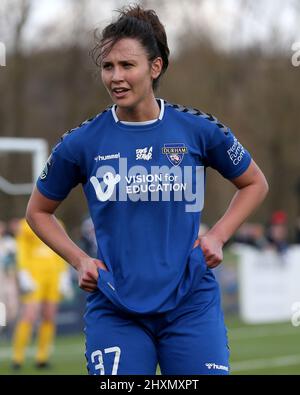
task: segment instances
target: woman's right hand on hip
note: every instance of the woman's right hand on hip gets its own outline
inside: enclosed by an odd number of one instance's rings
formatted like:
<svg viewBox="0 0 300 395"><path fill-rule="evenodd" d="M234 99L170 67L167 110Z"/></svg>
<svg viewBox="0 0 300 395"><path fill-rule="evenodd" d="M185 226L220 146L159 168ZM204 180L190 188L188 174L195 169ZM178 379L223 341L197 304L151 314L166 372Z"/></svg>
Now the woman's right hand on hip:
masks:
<svg viewBox="0 0 300 395"><path fill-rule="evenodd" d="M97 288L97 283L99 274L98 273L99 268L103 270L108 270L106 266L103 261L94 258L86 257L81 260L78 269L78 283L79 287L85 291L90 292L94 292Z"/></svg>

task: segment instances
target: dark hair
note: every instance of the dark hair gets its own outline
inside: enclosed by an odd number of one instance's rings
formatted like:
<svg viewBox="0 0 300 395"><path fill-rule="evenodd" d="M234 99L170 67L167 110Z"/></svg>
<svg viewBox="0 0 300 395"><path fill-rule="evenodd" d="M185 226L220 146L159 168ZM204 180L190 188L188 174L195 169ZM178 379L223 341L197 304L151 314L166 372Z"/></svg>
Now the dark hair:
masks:
<svg viewBox="0 0 300 395"><path fill-rule="evenodd" d="M101 66L101 59L108 54L116 42L123 38L135 38L140 42L147 52L149 61L153 61L156 57L161 57L163 61L162 71L158 78L153 81L153 90L158 87L160 77L167 70L169 62L168 58L170 52L168 46L166 32L157 15L154 10L146 10L138 5L131 5L118 10L119 16L117 20L104 28L100 37L97 37L97 31L95 36L97 41L96 46L92 49L91 54L94 61L97 66Z"/></svg>

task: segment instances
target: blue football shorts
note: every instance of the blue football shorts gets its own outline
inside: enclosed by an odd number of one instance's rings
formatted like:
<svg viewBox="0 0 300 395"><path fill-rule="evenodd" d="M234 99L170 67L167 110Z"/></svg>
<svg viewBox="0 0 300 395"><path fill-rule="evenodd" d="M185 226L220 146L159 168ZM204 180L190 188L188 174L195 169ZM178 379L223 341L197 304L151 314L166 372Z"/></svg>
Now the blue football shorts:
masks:
<svg viewBox="0 0 300 395"><path fill-rule="evenodd" d="M186 296L175 309L163 313L153 314L134 314L125 312L114 305L100 290L90 295L85 316L86 352L87 368L90 375L155 375L158 363L162 375L229 375L229 352L226 329L221 305L220 290L212 272L208 270L195 290Z"/></svg>

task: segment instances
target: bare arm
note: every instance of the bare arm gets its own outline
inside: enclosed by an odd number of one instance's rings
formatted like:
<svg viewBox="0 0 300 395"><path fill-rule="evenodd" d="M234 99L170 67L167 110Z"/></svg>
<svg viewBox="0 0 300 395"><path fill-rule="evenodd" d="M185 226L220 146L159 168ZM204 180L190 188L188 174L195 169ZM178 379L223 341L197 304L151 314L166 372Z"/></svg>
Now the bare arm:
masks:
<svg viewBox="0 0 300 395"><path fill-rule="evenodd" d="M35 188L31 196L27 207L26 216L26 220L37 236L66 261L72 265L78 272L79 286L88 291L92 291L96 289L98 274L97 267L107 270L107 269L103 262L99 260L90 257L71 240L64 229L57 220L54 214L61 202L49 199L43 195Z"/></svg>
<svg viewBox="0 0 300 395"><path fill-rule="evenodd" d="M239 227L248 217L262 202L266 196L268 191L268 184L262 172L253 160L245 172L240 176L230 181L238 188L238 189L225 213L219 221L202 237L198 240L201 246L207 263L209 267L215 267L223 260L222 248L225 242L227 242Z"/></svg>

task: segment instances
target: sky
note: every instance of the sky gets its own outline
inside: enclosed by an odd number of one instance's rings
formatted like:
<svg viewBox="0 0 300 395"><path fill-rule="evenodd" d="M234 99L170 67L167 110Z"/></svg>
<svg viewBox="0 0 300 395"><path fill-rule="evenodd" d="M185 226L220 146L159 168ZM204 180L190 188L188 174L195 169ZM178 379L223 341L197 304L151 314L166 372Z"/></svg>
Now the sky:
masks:
<svg viewBox="0 0 300 395"><path fill-rule="evenodd" d="M171 52L176 49L178 35L185 29L187 23L197 31L207 33L222 48L229 49L233 47L246 46L252 43L260 43L265 46L272 45L270 38L273 33L274 45L280 44L284 46L291 46L292 42L300 41L300 0L183 0L166 0L164 7L158 6L163 2L159 0L147 0L147 4L152 8L156 9L166 28ZM41 32L49 45L55 45L59 42L68 39L68 35L74 30L71 17L74 11L72 4L77 4L80 13L81 0L32 0L32 11L26 27L24 44L30 47L40 46ZM88 5L87 13L85 17L86 23L91 32L95 27L109 23L114 14L113 10L118 6L132 3L132 1L108 0L85 0ZM298 2L298 11L296 12L294 6ZM54 32L49 26L55 26Z"/></svg>

